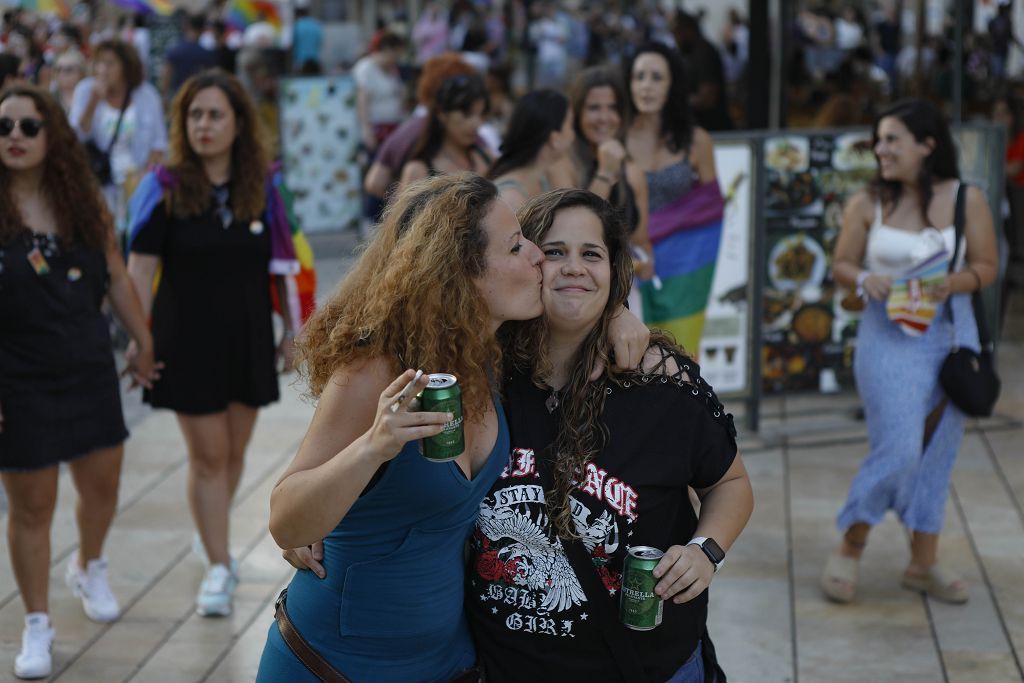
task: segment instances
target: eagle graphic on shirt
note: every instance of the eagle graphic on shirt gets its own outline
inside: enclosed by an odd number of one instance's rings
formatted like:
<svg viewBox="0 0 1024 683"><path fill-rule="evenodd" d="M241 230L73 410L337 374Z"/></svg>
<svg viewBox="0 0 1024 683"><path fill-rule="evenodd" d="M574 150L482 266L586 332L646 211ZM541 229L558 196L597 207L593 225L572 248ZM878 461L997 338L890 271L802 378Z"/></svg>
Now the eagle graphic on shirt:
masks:
<svg viewBox="0 0 1024 683"><path fill-rule="evenodd" d="M538 592L541 597L538 612L562 612L586 602L586 596L569 562L561 541L552 531L544 507L544 493L540 486L524 484L496 491L482 502L474 538L478 550L477 571L482 579L492 582L500 582ZM606 509L592 521L590 510L573 498L572 510L575 527L589 553L597 558L608 558L618 547L618 529L614 515ZM538 508L537 512L531 516L531 508Z"/></svg>

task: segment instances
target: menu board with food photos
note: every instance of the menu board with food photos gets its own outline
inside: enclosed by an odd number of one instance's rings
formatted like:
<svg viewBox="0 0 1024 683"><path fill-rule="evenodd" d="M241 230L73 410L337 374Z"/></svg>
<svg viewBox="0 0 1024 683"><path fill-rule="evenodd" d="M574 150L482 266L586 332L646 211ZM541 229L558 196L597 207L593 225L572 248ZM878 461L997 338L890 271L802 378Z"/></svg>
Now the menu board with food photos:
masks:
<svg viewBox="0 0 1024 683"><path fill-rule="evenodd" d="M763 324L762 375L765 392L800 390L834 391L853 386L852 360L857 321L864 302L836 286L831 276L832 256L840 228L844 203L848 197L865 186L877 173L869 131L855 132L768 137L764 142L764 180L763 217L765 229L766 277L763 293Z"/></svg>
<svg viewBox="0 0 1024 683"><path fill-rule="evenodd" d="M788 135L764 138L763 195L760 216L765 232L766 263L763 290L762 386L766 393L795 390L830 392L854 387L852 363L858 321L865 304L852 292L836 286L831 275L832 258L846 200L876 177L877 170L869 129ZM963 181L979 186L986 194L996 216L1002 196L1004 132L993 124L973 123L954 130ZM997 329L998 287L990 287L984 292L990 329Z"/></svg>
<svg viewBox="0 0 1024 683"><path fill-rule="evenodd" d="M282 79L279 91L280 133L286 183L294 197L294 210L303 230L310 232L341 229L358 220L361 212L361 177L356 158L358 152L359 128L355 102L355 86L351 76L299 77Z"/></svg>

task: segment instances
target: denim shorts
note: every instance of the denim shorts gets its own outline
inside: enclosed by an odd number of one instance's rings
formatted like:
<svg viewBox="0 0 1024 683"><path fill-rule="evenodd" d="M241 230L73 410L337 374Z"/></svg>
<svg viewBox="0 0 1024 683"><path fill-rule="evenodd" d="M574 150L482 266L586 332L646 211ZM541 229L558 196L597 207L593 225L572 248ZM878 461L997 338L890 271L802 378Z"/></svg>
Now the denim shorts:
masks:
<svg viewBox="0 0 1024 683"><path fill-rule="evenodd" d="M696 649L689 659L676 671L666 683L704 683L705 677L705 672L702 655L702 649L701 644L699 641Z"/></svg>

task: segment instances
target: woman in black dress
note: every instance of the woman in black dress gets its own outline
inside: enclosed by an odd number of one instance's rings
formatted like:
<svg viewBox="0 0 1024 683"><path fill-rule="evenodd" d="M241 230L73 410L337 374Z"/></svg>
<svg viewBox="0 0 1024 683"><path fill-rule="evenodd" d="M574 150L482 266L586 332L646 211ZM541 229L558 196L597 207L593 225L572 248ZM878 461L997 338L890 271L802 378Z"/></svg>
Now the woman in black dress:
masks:
<svg viewBox="0 0 1024 683"><path fill-rule="evenodd" d="M108 328L100 307L105 295L136 343L127 371L136 383L148 386L156 376L151 335L114 239L111 221L82 150L60 106L50 95L35 87L17 86L0 95L0 473L10 506L7 538L14 573L27 613L21 651L14 662L18 677L42 677L50 674L53 633L47 613L50 554L49 533L56 501L59 462L68 462L79 497L77 512L80 542L67 567L67 578L74 592L82 598L87 615L98 622L117 619L120 610L107 582L102 546L115 511L124 441L127 436Z"/></svg>
<svg viewBox="0 0 1024 683"><path fill-rule="evenodd" d="M279 399L268 272L272 273L282 301L288 300L284 279L298 270L289 234L279 235L279 224L267 218L268 166L262 149L253 104L237 80L223 71L208 71L184 83L172 105L170 165L144 177L134 198L128 268L146 312L151 313L156 356L166 365L160 384L144 394L148 404L175 410L189 453L188 500L209 567L196 599L199 614L228 616L238 573L228 553L229 508L242 473L244 454L260 407ZM294 324L286 314L284 336L278 348L286 370L290 370Z"/></svg>

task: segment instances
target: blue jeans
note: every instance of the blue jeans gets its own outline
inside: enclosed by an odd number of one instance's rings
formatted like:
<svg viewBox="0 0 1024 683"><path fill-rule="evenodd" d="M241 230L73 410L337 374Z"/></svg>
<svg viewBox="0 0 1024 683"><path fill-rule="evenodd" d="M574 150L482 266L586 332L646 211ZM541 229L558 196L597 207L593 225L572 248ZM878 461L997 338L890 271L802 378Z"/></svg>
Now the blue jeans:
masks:
<svg viewBox="0 0 1024 683"><path fill-rule="evenodd" d="M689 659L678 669L666 683L703 683L705 679L705 671L703 663L701 643L699 641L696 649Z"/></svg>

